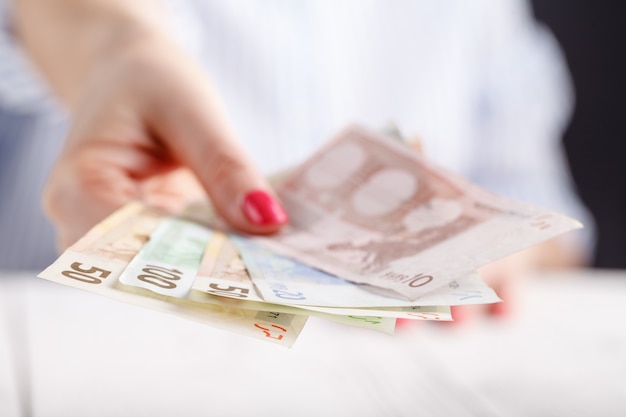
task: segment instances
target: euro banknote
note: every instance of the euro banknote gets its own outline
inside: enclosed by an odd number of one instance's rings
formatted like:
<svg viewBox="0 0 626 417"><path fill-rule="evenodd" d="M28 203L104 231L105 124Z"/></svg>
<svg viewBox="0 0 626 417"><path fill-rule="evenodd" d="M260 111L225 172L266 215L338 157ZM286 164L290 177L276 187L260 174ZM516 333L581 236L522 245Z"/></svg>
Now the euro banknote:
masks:
<svg viewBox="0 0 626 417"><path fill-rule="evenodd" d="M333 275L414 301L437 288L443 287L488 263L582 226L579 222L559 213L512 200L493 194L434 164L398 141L383 134L358 127L349 127L286 175L277 186L276 191L290 215L290 223L276 236L255 238L273 251Z"/></svg>
<svg viewBox="0 0 626 417"><path fill-rule="evenodd" d="M286 346L292 346L307 321L307 315L283 313L267 309L262 311L241 308L235 305L221 305L217 303L208 303L156 293L147 289L122 283L120 278L130 263L141 250L159 225L168 219L165 215L149 209L138 203L131 203L97 225L85 236L69 248L51 265L39 274L39 277L61 284L89 291L120 301L180 316L226 330L269 341ZM145 276L165 279L170 276L157 266L153 268L147 266Z"/></svg>
<svg viewBox="0 0 626 417"><path fill-rule="evenodd" d="M394 139L362 128L348 128L303 163L277 176L276 190L290 215L290 224L273 237L240 236L227 229L208 202L191 205L183 215L166 214L135 201L111 215L63 253L40 277L126 302L195 320L212 326L291 347L310 316L392 334L398 318L420 320L451 320L450 306L501 302L474 270L504 256L581 226L577 221L551 211L502 198L432 164Z"/></svg>
<svg viewBox="0 0 626 417"><path fill-rule="evenodd" d="M166 297L171 300L176 299L201 304L207 304L251 310L271 311L275 313L315 315L345 324L369 328L392 334L395 324L395 318L402 316L401 312L379 316L373 311L363 309L360 313L368 313L366 321L356 308L347 313L341 310L305 311L288 303L275 303L269 302L258 296L245 268L237 270L239 277L235 283L231 278L231 266L237 263L239 256L221 233L189 220L167 215L155 229L146 244L140 249L121 274L118 287L123 287L126 291L142 294L147 297ZM419 310L439 315L439 319L448 319L449 311L427 307Z"/></svg>
<svg viewBox="0 0 626 417"><path fill-rule="evenodd" d="M434 290L414 301L381 295L372 291L370 286L357 284L308 266L298 261L278 254L252 240L237 236L232 236L232 241L243 258L252 281L265 300L277 303L285 302L305 308L315 307L365 308L383 313L386 309L397 313L403 309L414 312L416 307L433 306L452 306L470 304L489 304L501 301L494 291L484 283L477 273L472 273L451 282L445 287Z"/></svg>
<svg viewBox="0 0 626 417"><path fill-rule="evenodd" d="M272 303L259 295L238 252L225 234L184 218L168 215L135 202L124 207L93 228L81 239L69 248L51 265L38 275L42 278L61 284L89 291L120 301L191 319L215 327L291 347L302 330L309 316L316 316L343 324L393 334L397 317L423 320L451 320L449 308L438 306L417 306L409 311L393 311L385 312L364 308L344 309L331 307L323 309L305 308L287 303Z"/></svg>

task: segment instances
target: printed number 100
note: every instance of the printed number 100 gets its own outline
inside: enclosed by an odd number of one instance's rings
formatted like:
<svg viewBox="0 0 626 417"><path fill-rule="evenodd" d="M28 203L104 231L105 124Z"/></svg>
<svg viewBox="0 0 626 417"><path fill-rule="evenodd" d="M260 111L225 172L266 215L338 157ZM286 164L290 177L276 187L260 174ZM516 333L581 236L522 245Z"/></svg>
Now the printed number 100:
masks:
<svg viewBox="0 0 626 417"><path fill-rule="evenodd" d="M143 274L137 276L137 279L164 289L173 289L177 287L176 281L181 280L183 272L177 269L151 265L146 265L146 267L142 269Z"/></svg>

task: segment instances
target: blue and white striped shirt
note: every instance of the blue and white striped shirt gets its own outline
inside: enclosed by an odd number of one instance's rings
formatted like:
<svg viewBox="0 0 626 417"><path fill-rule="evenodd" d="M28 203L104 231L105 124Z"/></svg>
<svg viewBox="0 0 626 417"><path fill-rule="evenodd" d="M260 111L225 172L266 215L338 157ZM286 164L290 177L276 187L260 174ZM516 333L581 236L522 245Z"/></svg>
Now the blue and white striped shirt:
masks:
<svg viewBox="0 0 626 417"><path fill-rule="evenodd" d="M269 173L301 160L346 124L357 123L376 128L395 123L406 136L419 135L428 157L496 192L585 218L584 213L573 194L560 146L560 138L572 109L572 94L565 64L556 42L546 30L535 23L525 2L514 0L436 1L426 0L303 0L296 2L281 0L169 1L172 35L202 64L223 99L229 119L239 137L264 172ZM38 268L51 260L51 233L38 212L41 184L59 148L66 127L62 116L11 34L9 16L5 7L0 38L0 161L2 204L0 212L0 268Z"/></svg>

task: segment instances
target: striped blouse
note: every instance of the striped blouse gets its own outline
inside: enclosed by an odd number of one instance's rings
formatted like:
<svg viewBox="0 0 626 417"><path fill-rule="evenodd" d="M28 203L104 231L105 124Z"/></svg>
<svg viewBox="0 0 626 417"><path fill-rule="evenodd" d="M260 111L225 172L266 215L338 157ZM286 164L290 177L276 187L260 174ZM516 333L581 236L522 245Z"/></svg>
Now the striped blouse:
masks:
<svg viewBox="0 0 626 417"><path fill-rule="evenodd" d="M584 219L586 215L573 194L559 141L571 113L573 97L563 56L550 33L535 22L526 2L514 0L451 0L444 2L425 0L301 0L296 2L283 0L168 1L171 34L205 69L226 105L227 115L236 132L263 171L268 173L298 162L345 125L355 123L378 129L394 122L406 136L419 136L429 157L497 193L556 209ZM0 269L40 268L54 258L53 231L40 212L40 191L66 131L68 121L14 37L7 0L0 0Z"/></svg>

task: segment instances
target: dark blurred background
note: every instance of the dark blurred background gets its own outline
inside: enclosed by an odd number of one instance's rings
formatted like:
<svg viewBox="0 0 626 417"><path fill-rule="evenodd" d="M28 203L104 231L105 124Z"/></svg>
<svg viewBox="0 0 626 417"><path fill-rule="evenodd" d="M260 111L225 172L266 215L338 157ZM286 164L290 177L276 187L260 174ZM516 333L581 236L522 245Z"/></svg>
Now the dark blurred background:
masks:
<svg viewBox="0 0 626 417"><path fill-rule="evenodd" d="M597 241L593 261L595 266L601 268L626 268L626 145L626 105L626 3L622 0L533 0L533 7L537 18L549 27L561 45L566 57L574 83L576 99L574 115L564 138L564 146L578 193L594 217L596 224Z"/></svg>

